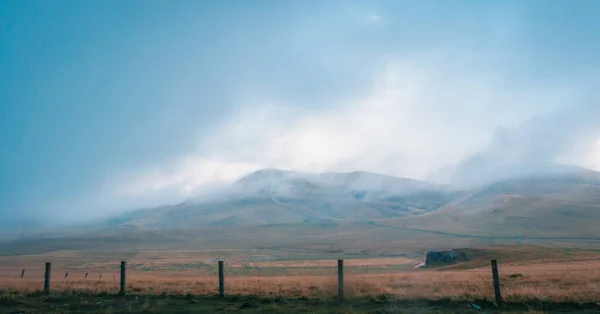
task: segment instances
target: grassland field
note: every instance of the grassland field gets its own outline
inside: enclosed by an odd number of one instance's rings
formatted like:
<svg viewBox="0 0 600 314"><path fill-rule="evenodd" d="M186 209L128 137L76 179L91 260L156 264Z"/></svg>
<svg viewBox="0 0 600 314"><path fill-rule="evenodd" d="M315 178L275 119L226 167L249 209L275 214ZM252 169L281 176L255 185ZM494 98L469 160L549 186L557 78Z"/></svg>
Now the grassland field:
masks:
<svg viewBox="0 0 600 314"><path fill-rule="evenodd" d="M133 312L196 312L200 310L210 312L252 311L262 312L385 313L408 311L458 312L471 311L470 304L475 303L487 310L497 310L492 304L494 295L489 262L491 258L500 260L500 275L504 300L513 306L504 311L544 312L563 309L567 311L600 311L600 254L596 249L525 245L502 245L471 248L471 260L432 269L412 269L423 260L423 253L415 251L386 257L350 255L346 258L343 253L297 251L281 249L225 250L141 250L119 251L70 250L33 254L0 256L0 313L22 310L26 313ZM336 302L337 286L337 257L345 259L345 292L347 301L343 303ZM127 281L128 296L123 298L114 297L119 288L119 267L121 259L128 262ZM225 260L225 280L227 300L215 298L218 285L217 260ZM43 284L45 262L52 262L51 296L38 296Z"/></svg>

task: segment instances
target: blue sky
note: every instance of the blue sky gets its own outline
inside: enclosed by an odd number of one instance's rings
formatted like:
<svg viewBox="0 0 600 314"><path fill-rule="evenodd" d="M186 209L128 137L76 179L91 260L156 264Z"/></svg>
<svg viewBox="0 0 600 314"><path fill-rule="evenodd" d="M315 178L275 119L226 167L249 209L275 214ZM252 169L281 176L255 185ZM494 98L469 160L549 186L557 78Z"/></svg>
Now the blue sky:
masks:
<svg viewBox="0 0 600 314"><path fill-rule="evenodd" d="M0 220L37 219L39 212L52 212L51 220L64 221L93 218L129 208L181 201L221 182L228 182L254 169L273 167L307 171L337 171L368 170L402 176L443 181L451 169L473 155L501 150L517 152L507 161L505 156L490 158L526 167L532 163L560 161L600 170L600 138L597 133L600 36L600 2L594 1L141 1L15 1L0 1ZM546 135L558 125L566 131L559 142ZM520 141L497 141L499 129Z"/></svg>

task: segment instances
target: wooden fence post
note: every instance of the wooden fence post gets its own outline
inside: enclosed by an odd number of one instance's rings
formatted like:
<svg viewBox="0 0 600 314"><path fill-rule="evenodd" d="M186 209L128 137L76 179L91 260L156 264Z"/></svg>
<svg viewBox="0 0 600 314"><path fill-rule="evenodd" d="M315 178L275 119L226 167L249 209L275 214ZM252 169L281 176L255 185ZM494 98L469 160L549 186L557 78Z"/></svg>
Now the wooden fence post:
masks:
<svg viewBox="0 0 600 314"><path fill-rule="evenodd" d="M25 270L26 269L23 269L21 275L21 279L23 279L24 278Z"/></svg>
<svg viewBox="0 0 600 314"><path fill-rule="evenodd" d="M219 295L220 297L224 297L225 295L224 276L224 261L220 260L222 261L218 261L218 267L219 287Z"/></svg>
<svg viewBox="0 0 600 314"><path fill-rule="evenodd" d="M126 293L126 261L121 261L120 283L120 288L119 295L124 296Z"/></svg>
<svg viewBox="0 0 600 314"><path fill-rule="evenodd" d="M44 293L45 295L49 295L50 288L51 270L51 263L49 262L47 262L45 266L44 286Z"/></svg>
<svg viewBox="0 0 600 314"><path fill-rule="evenodd" d="M495 294L496 305L499 306L502 304L502 299L500 287L500 282L498 268L497 261L492 259L491 263L493 278L493 282Z"/></svg>
<svg viewBox="0 0 600 314"><path fill-rule="evenodd" d="M338 295L340 300L344 300L344 272L343 259L339 259L338 262Z"/></svg>

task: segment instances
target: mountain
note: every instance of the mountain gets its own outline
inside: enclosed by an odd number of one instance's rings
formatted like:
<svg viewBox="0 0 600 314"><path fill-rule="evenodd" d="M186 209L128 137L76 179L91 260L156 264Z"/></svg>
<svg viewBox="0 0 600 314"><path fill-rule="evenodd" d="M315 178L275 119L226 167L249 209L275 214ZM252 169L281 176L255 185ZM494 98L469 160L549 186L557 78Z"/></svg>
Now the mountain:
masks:
<svg viewBox="0 0 600 314"><path fill-rule="evenodd" d="M110 219L109 224L113 226L127 226L147 228L184 228L200 226L237 225L337 221L362 221L422 214L432 211L453 200L463 193L446 186L426 182L359 171L347 173L306 173L268 169L251 173L211 196L192 200L173 206L165 206L132 212Z"/></svg>
<svg viewBox="0 0 600 314"><path fill-rule="evenodd" d="M597 247L600 242L600 232L596 224L600 219L600 173L585 169L575 169L569 172L536 174L498 181L469 190L459 191L452 187L364 172L338 173L301 173L268 169L252 173L211 196L189 200L180 204L134 211L118 216L103 224L17 235L0 241L0 254L28 253L93 247L112 250L130 248L179 248L183 249L198 248L294 248L304 250L327 252L395 252L401 247L422 251L432 248L449 248L507 243Z"/></svg>
<svg viewBox="0 0 600 314"><path fill-rule="evenodd" d="M516 238L520 236L528 237L600 238L596 224L600 219L600 173L583 168L574 168L569 171L557 171L534 174L499 181L468 190L458 190L454 187L360 171L345 173L306 173L267 169L251 173L209 197L190 200L180 204L130 212L114 218L109 223L111 227L153 229L180 229L207 226L227 226L329 222L360 222L400 229L437 232L448 235Z"/></svg>
<svg viewBox="0 0 600 314"><path fill-rule="evenodd" d="M406 228L428 230L467 235L502 237L531 237L600 238L600 231L596 225L600 219L600 173L585 169L576 169L570 172L540 174L500 181L473 190L432 212L419 216L396 218L378 222L385 225Z"/></svg>
<svg viewBox="0 0 600 314"><path fill-rule="evenodd" d="M576 166L559 164L547 162L543 162L536 159L524 164L512 162L511 160L495 159L491 156L483 155L476 155L464 160L451 171L451 175L448 181L461 186L474 188L475 187L490 184L496 182L526 177L537 176L541 175L546 177L551 176L557 177L563 175L567 175L582 174L591 170ZM510 154L510 152L503 152L503 154Z"/></svg>

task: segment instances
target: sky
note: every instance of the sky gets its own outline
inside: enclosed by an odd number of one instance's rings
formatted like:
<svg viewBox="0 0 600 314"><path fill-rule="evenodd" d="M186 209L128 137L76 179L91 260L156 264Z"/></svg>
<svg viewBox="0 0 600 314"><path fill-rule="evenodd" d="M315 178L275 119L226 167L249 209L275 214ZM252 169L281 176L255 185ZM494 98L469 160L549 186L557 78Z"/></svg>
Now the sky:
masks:
<svg viewBox="0 0 600 314"><path fill-rule="evenodd" d="M178 202L262 168L277 168L308 172L362 170L438 182L476 182L560 163L600 170L600 78L600 2L592 0L454 1L275 1L165 1L151 0L29 1L7 0L0 2L0 221L30 225L90 220L134 208Z"/></svg>

